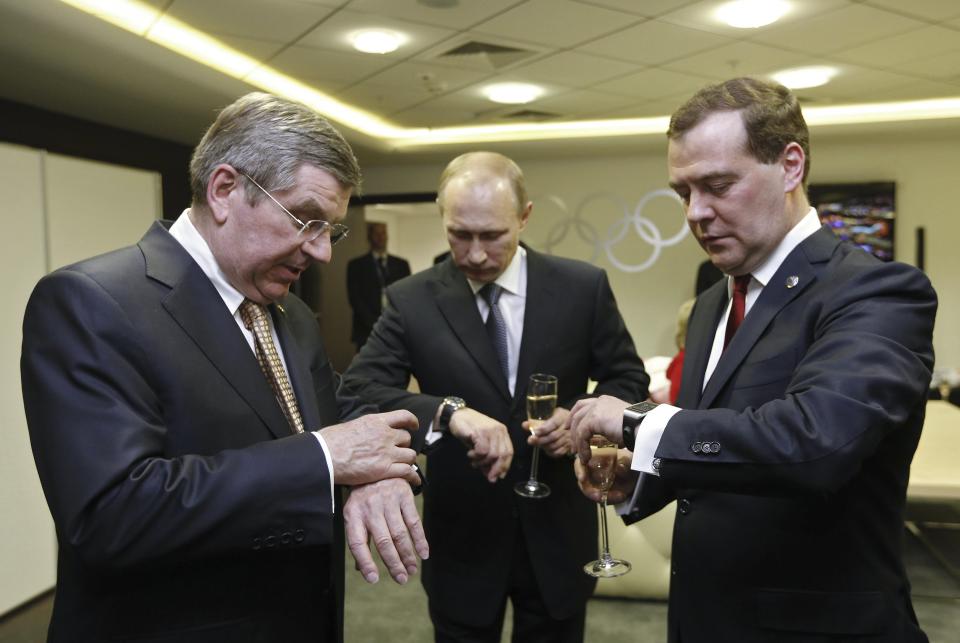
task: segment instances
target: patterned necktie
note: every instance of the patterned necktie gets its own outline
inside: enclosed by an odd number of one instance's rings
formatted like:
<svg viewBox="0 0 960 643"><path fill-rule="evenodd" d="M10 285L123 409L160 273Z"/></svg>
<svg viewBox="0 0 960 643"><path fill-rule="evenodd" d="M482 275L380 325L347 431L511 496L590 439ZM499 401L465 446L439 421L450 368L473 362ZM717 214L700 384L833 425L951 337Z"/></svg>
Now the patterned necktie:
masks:
<svg viewBox="0 0 960 643"><path fill-rule="evenodd" d="M747 292L752 276L748 274L735 277L733 290L731 310L727 322L724 345L724 351L745 317L745 302Z"/></svg>
<svg viewBox="0 0 960 643"><path fill-rule="evenodd" d="M486 284L480 289L479 293L487 303L490 309L485 325L487 333L492 343L505 378L509 381L509 366L506 325L498 305L499 298L502 293L502 287L492 282Z"/></svg>
<svg viewBox="0 0 960 643"><path fill-rule="evenodd" d="M255 353L262 372L269 383L288 423L295 433L303 433L304 429L302 420L293 390L277 351L272 336L265 307L245 298L239 309L242 320L246 328L254 334Z"/></svg>

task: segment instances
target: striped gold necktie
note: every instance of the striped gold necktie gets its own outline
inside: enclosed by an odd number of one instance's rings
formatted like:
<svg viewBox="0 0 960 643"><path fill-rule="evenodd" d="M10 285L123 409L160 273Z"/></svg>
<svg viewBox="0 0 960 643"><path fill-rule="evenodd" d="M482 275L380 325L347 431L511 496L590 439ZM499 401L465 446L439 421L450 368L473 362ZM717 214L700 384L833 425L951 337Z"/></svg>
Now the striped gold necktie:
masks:
<svg viewBox="0 0 960 643"><path fill-rule="evenodd" d="M304 428L297 402L288 377L273 340L265 307L245 298L239 309L242 320L246 328L254 334L255 353L261 369L272 389L288 423L295 433L304 433Z"/></svg>

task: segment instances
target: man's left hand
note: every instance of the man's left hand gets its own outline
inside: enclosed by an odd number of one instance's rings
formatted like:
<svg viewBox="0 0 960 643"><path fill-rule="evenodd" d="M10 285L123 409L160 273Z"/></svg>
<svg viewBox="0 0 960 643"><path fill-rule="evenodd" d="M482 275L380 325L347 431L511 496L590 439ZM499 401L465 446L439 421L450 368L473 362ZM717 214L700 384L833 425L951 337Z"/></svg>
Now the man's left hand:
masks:
<svg viewBox="0 0 960 643"><path fill-rule="evenodd" d="M526 440L532 446L539 446L549 457L558 458L574 452L569 425L570 411L561 407L557 407L552 416L537 427ZM523 423L523 428L529 429L529 420Z"/></svg>
<svg viewBox="0 0 960 643"><path fill-rule="evenodd" d="M401 478L390 478L352 488L343 510L347 543L356 563L357 568L368 582L375 583L380 578L368 544L371 538L393 579L400 584L405 584L411 575L417 573L418 559L429 558L429 548L420 518L415 506L410 484Z"/></svg>

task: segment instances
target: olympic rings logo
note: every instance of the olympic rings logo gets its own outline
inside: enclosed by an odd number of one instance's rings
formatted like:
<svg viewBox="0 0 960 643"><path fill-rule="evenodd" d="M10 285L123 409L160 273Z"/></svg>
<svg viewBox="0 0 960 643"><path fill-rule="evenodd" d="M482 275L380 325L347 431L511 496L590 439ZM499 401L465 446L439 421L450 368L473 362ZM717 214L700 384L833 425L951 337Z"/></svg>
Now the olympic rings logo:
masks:
<svg viewBox="0 0 960 643"><path fill-rule="evenodd" d="M643 215L644 208L654 199L665 198L675 201L683 211L682 203L674 191L665 188L652 191L641 198L632 212L626 202L617 195L609 193L595 193L584 198L571 217L565 202L554 194L542 197L556 206L567 216L559 221L550 231L544 246L545 253L553 254L553 249L564 240L572 228L580 239L592 247L591 263L595 264L602 251L614 267L623 272L630 273L641 272L651 267L659 258L663 248L675 245L684 239L688 233L688 227L683 219L679 232L665 239L654 221ZM605 238L601 239L597 228L581 216L588 205L597 201L610 201L623 213L623 217L609 227ZM640 239L652 247L652 252L647 259L639 263L626 263L615 255L615 247L626 238L632 227Z"/></svg>

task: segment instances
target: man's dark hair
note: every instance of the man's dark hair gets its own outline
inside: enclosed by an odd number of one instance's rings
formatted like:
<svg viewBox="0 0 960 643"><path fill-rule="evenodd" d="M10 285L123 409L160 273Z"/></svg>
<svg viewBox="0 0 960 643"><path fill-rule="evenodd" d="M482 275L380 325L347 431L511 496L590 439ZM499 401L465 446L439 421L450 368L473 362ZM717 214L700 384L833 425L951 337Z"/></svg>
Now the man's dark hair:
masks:
<svg viewBox="0 0 960 643"><path fill-rule="evenodd" d="M789 89L777 83L753 78L744 77L733 79L701 89L672 114L667 135L669 139L678 139L713 113L724 111L740 111L747 137L747 147L750 154L760 162L767 164L777 162L789 142L798 142L805 154L803 181L805 187L810 166L809 132L796 97Z"/></svg>

